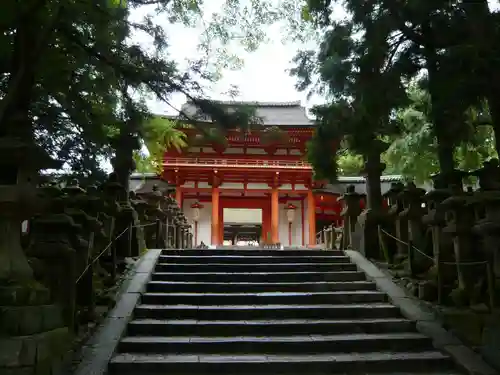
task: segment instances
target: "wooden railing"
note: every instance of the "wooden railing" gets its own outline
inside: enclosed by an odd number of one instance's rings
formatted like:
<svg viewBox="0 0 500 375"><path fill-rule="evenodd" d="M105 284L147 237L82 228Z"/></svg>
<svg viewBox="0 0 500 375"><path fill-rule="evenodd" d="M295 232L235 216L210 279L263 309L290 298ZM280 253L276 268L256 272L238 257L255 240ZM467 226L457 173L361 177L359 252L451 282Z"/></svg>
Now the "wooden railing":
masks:
<svg viewBox="0 0 500 375"><path fill-rule="evenodd" d="M262 168L273 168L296 169L312 169L310 164L301 160L294 161L286 160L270 160L248 159L232 159L226 158L222 159L208 158L169 158L163 161L165 166L195 166L218 167L239 167Z"/></svg>

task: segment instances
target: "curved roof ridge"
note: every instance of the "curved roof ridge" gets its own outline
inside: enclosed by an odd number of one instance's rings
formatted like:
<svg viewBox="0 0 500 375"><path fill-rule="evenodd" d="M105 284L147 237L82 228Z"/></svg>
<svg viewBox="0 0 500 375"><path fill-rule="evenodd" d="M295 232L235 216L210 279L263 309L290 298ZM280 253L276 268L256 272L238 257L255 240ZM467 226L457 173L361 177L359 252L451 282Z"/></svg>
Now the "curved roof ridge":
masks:
<svg viewBox="0 0 500 375"><path fill-rule="evenodd" d="M224 105L252 105L260 107L290 107L301 106L301 100L291 101L278 102L271 101L273 102L261 101L248 101L228 100L213 100L214 103L218 103ZM187 103L192 103L192 101L188 100Z"/></svg>

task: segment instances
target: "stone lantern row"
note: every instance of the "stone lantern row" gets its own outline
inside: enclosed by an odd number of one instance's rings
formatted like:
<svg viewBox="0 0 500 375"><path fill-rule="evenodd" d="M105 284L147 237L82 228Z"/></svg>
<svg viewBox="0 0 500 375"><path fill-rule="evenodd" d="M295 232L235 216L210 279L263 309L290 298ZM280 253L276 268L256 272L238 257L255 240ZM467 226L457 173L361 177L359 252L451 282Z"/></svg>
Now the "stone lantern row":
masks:
<svg viewBox="0 0 500 375"><path fill-rule="evenodd" d="M427 275L419 285L417 292L421 298L442 302L448 300L459 305L475 304L482 301L493 307L495 275L500 275L500 249L498 245L500 238L500 167L497 159L493 159L485 163L482 169L468 173L457 171L451 176L440 174L432 176L434 188L427 192L411 183L404 184L396 181L384 195L388 202L388 210L382 209L378 222L380 246L372 246L369 257L383 259L394 264L401 264L412 275ZM344 222L343 247L364 248L353 243L359 232L366 236L366 225L363 221L360 206L361 194L356 193L353 187L349 187L342 197ZM478 188L474 190L470 187L464 190L463 179L471 176L478 178ZM487 298L483 293L488 289ZM381 254L384 247L386 254Z"/></svg>
<svg viewBox="0 0 500 375"><path fill-rule="evenodd" d="M166 248L176 248L180 249L193 247L193 235L191 231L191 226L186 217L177 203L172 197L166 196L160 191L158 186L154 185L151 192L135 194L131 193L131 200L132 204L137 210L139 214L141 222L155 222L157 226L145 227L149 235L150 242L147 247Z"/></svg>

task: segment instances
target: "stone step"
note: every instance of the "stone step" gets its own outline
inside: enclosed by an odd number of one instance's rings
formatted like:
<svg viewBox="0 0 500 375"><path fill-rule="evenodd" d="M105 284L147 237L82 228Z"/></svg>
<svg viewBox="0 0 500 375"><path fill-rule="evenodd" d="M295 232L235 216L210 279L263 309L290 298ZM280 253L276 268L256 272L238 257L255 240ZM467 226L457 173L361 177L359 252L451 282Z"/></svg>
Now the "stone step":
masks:
<svg viewBox="0 0 500 375"><path fill-rule="evenodd" d="M225 272L192 272L188 273L182 272L155 272L152 277L153 280L184 281L213 282L273 282L308 282L317 281L361 281L366 280L365 274L360 271L341 271L337 272L247 272L235 272L231 273Z"/></svg>
<svg viewBox="0 0 500 375"><path fill-rule="evenodd" d="M337 334L354 333L415 332L415 322L400 318L384 318L382 319L359 319L355 320L349 319L332 320L324 319L315 319L258 320L235 321L189 320L162 320L150 319L134 320L129 323L127 333L132 336L208 336L235 336L256 335L261 336L284 335L327 334Z"/></svg>
<svg viewBox="0 0 500 375"><path fill-rule="evenodd" d="M300 355L202 355L193 355L131 354L125 353L116 355L110 362L109 375L157 375L169 373L184 374L260 374L264 373L275 374L343 374L348 373L352 374L375 373L384 374L408 371L410 368L413 373L427 374L434 372L450 370L452 365L447 356L435 351L417 352L404 353L385 352L365 353L339 353Z"/></svg>
<svg viewBox="0 0 500 375"><path fill-rule="evenodd" d="M400 317L400 313L399 309L392 305L387 303L369 303L371 304L303 305L245 305L207 306L185 305L148 305L142 304L137 306L134 311L134 317L137 319L143 318L154 319L186 319L209 320L241 320L264 319L316 319L320 318L331 319L339 319L348 318L352 319L363 318L391 318Z"/></svg>
<svg viewBox="0 0 500 375"><path fill-rule="evenodd" d="M159 337L143 336L127 337L121 340L118 348L119 352L132 353L198 354L196 353L213 354L221 353L228 354L303 354L367 352L381 351L406 352L412 352L424 350L432 345L431 340L423 335L415 332L408 333L356 334L326 335L276 336L259 337L255 336L229 337L202 337L198 336L190 337Z"/></svg>
<svg viewBox="0 0 500 375"><path fill-rule="evenodd" d="M183 272L187 273L206 272L290 272L299 271L303 272L312 271L318 272L325 271L357 271L357 265L350 263L284 263L286 264L274 263L246 264L227 264L223 263L217 264L214 263L210 264L197 263L199 264L165 263L158 263L156 266L156 271L161 272Z"/></svg>
<svg viewBox="0 0 500 375"><path fill-rule="evenodd" d="M246 264L279 263L283 264L290 263L350 263L350 258L346 256L282 256L278 255L258 256L232 255L203 255L199 256L183 255L161 255L159 259L161 263L180 263L189 264L194 263L209 264L218 263L231 264L235 263L240 264Z"/></svg>
<svg viewBox="0 0 500 375"><path fill-rule="evenodd" d="M247 292L251 293L258 292L270 292L274 291L289 292L333 291L376 290L376 286L375 282L363 281L337 282L307 282L295 283L291 282L287 283L271 282L263 283L253 282L218 282L199 282L177 281L150 281L147 286L147 292L201 292L212 293Z"/></svg>
<svg viewBox="0 0 500 375"><path fill-rule="evenodd" d="M386 302L387 298L385 294L377 291L336 291L332 292L312 292L308 293L300 292L275 292L253 293L146 293L142 295L142 303L152 305L198 305L202 306L211 305L264 305L269 304L292 305L338 304L380 302Z"/></svg>
<svg viewBox="0 0 500 375"><path fill-rule="evenodd" d="M302 257L317 256L345 256L344 252L340 250L314 250L310 249L294 250L296 249L283 250L257 249L252 249L168 249L162 250L162 255L173 255L196 256L218 256L227 255L250 256L298 256Z"/></svg>

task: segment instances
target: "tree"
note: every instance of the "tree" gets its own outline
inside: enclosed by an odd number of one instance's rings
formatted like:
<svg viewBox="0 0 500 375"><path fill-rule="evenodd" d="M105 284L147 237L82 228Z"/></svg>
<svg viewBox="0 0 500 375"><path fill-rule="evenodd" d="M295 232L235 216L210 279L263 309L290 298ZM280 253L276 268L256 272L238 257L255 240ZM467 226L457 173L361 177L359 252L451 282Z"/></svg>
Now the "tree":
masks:
<svg viewBox="0 0 500 375"><path fill-rule="evenodd" d="M498 89L494 79L497 70L491 66L497 59L497 46L491 46L491 36L497 33L495 13L490 13L486 1L478 3L474 6L472 1L399 2L390 0L376 0L368 2L360 0L348 0L343 3L348 11L350 28L344 28L344 35L339 34L344 43L338 43L314 72L314 66L316 54L312 51L301 52L297 58L297 67L293 73L303 77L298 87L309 87L314 83L310 73L307 77L303 72L312 71L321 81L326 71L330 76L330 81L338 85L336 93L350 87L349 105L357 105L356 112L365 109L365 128L360 130L367 137L370 118L383 118L384 114L389 117L384 120L389 126L393 121L407 135L412 134L413 138L407 136L392 147L392 153L415 144L422 146L424 157L418 161L427 160L428 170L438 170L431 153L436 153L439 170L447 177L456 176L455 167L471 167L492 152L477 146L478 139L484 146L490 140L488 128L471 123L471 114L480 118L486 113L485 98L490 105L495 99L491 93ZM426 121L413 109L393 112L404 103L404 95L388 94L387 88L397 88L400 94L402 86L416 79L420 80L428 96ZM305 9L305 20L330 33L336 33L339 22L333 22L331 1L310 0ZM351 66L354 60L345 51L349 46L349 38L354 39L358 49L363 45L367 48L363 55L365 73L362 79L355 81ZM393 161L406 172L412 163L403 164L404 158L399 157ZM366 90L351 90L355 82L367 85ZM377 132L385 140L396 140L388 132ZM316 137L326 147L332 147L323 137L329 132L323 132L322 137ZM311 151L312 159L322 154L318 146ZM480 157L471 157L471 150L480 150ZM495 115L492 110L490 124L495 128ZM348 131L354 134L359 132L350 123ZM356 73L361 75L362 65L358 63ZM424 169L418 169L419 179L423 178ZM350 149L355 152L355 145L349 145ZM391 99L385 102L377 97ZM323 88L322 93L330 92Z"/></svg>
<svg viewBox="0 0 500 375"><path fill-rule="evenodd" d="M386 20L383 15L360 19L353 17L351 21L336 22L331 20L328 2L309 2L309 18L325 31L319 52L307 51L299 53L295 59L297 66L291 73L299 77L298 89L305 89L311 87L315 74L319 80L321 92L326 94L332 99L329 104L317 107L313 110L318 122L318 129L309 147L310 159L317 169L318 175L329 178L335 178L336 164L335 158L324 158L325 154L331 153L334 142L338 145L341 141L352 151L361 155L366 163L370 157L380 158L379 147L383 145L379 136L393 133L395 130L389 116L390 111L405 101L405 91L401 81L402 71L398 65L386 67L392 50L387 35L392 29L385 27ZM374 86L384 91L385 95L372 95ZM365 29L362 36L356 35L361 26Z"/></svg>
<svg viewBox="0 0 500 375"><path fill-rule="evenodd" d="M391 144L384 157L387 163L404 176L415 180L420 183L429 181L431 175L439 172L439 163L437 157L437 142L433 133L433 126L430 114L430 98L427 92L414 83L409 89L410 105L397 111L396 115L401 131L399 136L391 140ZM478 115L478 111L470 109L467 114L467 123L470 133L465 142L460 143L455 151L455 159L460 170L470 171L481 167L481 163L495 155L492 130L490 126L486 125L483 118Z"/></svg>
<svg viewBox="0 0 500 375"><path fill-rule="evenodd" d="M217 47L191 62L188 71L180 71L168 53L165 33L152 16L136 21L129 17L133 10L144 5L152 6L157 17L167 17L170 21L193 25L206 17L199 1L155 0L131 0L118 4L105 0L59 2L52 0L37 1L29 0L22 2L7 0L0 21L3 30L0 34L0 46L3 52L0 58L1 73L0 90L3 99L0 105L0 126L3 132L22 134L40 144L52 155L65 163L66 169L86 175L98 175L100 162L113 156L121 128L126 128L122 137L139 137L140 120L134 126L129 117L148 117L148 112L140 98L151 92L160 99L168 102L170 95L175 92L183 92L207 110L216 111L215 107L197 99L203 96L203 81L209 82L218 76L214 72L222 66L210 63L216 54L219 62L226 61L230 42L235 39L241 41L247 49L255 48L264 38L260 26L272 21L273 11L262 3L254 4L226 1L207 24L199 47L207 51L217 43ZM150 53L142 46L132 43L130 37L134 32L140 32L154 42L156 53ZM237 23L244 17L246 22Z"/></svg>
<svg viewBox="0 0 500 375"><path fill-rule="evenodd" d="M142 132L143 148L135 153L134 157L137 171L142 172L153 172L161 174L162 170L162 164L165 151L172 148L179 150L187 146L186 134L180 129L174 121L158 116L152 116L144 126ZM144 147L147 152L144 152Z"/></svg>

